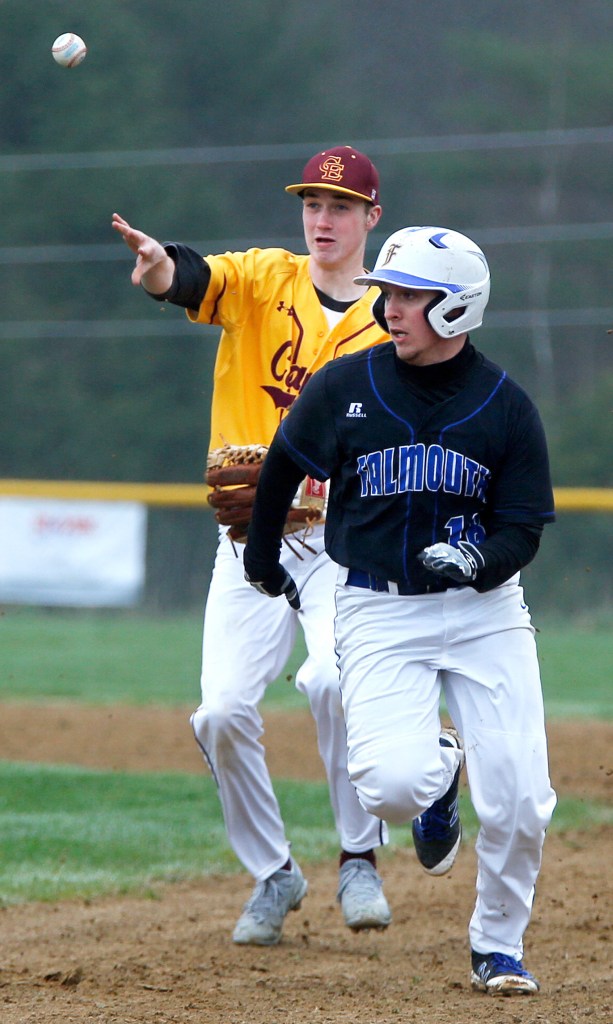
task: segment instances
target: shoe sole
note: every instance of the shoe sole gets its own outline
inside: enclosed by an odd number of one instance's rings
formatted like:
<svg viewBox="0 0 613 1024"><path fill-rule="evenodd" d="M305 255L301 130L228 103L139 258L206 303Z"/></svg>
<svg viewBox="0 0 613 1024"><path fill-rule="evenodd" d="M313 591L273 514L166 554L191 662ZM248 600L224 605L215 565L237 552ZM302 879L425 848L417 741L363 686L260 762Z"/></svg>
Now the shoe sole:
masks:
<svg viewBox="0 0 613 1024"><path fill-rule="evenodd" d="M461 753L461 759L458 766L461 772L465 764L465 753L463 741L459 733L455 728L450 727L441 730L439 740L444 737L452 742L445 743L441 745L451 748L457 748Z"/></svg>
<svg viewBox="0 0 613 1024"><path fill-rule="evenodd" d="M350 930L354 932L374 930L381 931L385 930L391 922L391 914L388 919L384 920L380 918L370 917L366 917L350 922L345 917L345 924Z"/></svg>
<svg viewBox="0 0 613 1024"><path fill-rule="evenodd" d="M345 921L346 925L352 932L357 933L363 931L368 931L373 930L378 931L382 931L386 930L391 922L387 922L383 923L379 921L376 922L372 921L366 921L358 923L350 924Z"/></svg>
<svg viewBox="0 0 613 1024"><path fill-rule="evenodd" d="M471 986L473 990L494 996L499 995L507 996L522 995L535 995L539 992L538 984L520 976L508 975L502 975L494 978L488 983L482 981L480 977L471 971Z"/></svg>

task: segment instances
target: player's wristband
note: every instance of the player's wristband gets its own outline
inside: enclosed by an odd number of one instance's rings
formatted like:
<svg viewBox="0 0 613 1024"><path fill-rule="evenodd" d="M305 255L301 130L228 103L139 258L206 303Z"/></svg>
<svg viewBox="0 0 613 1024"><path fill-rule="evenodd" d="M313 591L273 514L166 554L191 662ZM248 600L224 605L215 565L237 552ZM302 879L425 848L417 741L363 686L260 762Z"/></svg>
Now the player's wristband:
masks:
<svg viewBox="0 0 613 1024"><path fill-rule="evenodd" d="M472 571L472 580L476 580L479 571L485 568L485 559L482 553L476 545L466 541L458 541L458 548L462 553L471 567Z"/></svg>

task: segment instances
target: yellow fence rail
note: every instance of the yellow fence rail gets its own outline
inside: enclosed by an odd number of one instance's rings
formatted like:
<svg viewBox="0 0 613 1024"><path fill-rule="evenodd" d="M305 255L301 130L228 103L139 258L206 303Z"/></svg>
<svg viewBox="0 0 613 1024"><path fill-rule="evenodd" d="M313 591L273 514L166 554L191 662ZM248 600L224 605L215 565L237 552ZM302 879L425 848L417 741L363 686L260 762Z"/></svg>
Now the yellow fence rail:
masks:
<svg viewBox="0 0 613 1024"><path fill-rule="evenodd" d="M90 481L55 481L3 479L0 483L0 496L39 497L59 499L109 501L137 501L151 506L186 507L206 506L208 489L205 484L166 484Z"/></svg>
<svg viewBox="0 0 613 1024"><path fill-rule="evenodd" d="M39 497L58 499L112 501L137 501L150 506L183 507L207 506L208 487L204 484L106 482L102 481L71 481L12 479L0 479L0 496ZM555 487L556 511L613 512L613 488L573 487Z"/></svg>

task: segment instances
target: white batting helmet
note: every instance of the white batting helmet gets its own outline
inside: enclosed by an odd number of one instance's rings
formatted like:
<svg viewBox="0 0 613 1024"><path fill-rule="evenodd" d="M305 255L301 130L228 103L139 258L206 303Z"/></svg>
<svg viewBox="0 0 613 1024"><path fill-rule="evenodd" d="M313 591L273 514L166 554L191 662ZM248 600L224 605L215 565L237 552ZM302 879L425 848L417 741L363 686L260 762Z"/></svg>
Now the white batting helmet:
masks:
<svg viewBox="0 0 613 1024"><path fill-rule="evenodd" d="M434 300L425 311L429 323L439 336L447 338L480 327L490 294L490 275L486 258L477 244L461 233L441 227L425 226L413 226L396 231L384 243L372 272L354 279L355 284L370 285L393 285L403 288L437 290L443 293L441 297Z"/></svg>

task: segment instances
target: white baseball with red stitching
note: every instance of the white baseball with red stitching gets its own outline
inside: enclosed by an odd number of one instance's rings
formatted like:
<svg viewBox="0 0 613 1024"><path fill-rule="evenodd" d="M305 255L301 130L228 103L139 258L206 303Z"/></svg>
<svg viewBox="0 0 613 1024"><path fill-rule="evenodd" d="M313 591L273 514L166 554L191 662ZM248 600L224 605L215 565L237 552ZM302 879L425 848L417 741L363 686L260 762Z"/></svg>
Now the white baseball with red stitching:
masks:
<svg viewBox="0 0 613 1024"><path fill-rule="evenodd" d="M76 66L83 61L87 53L87 48L85 43L82 38L74 33L64 33L57 38L53 44L52 49L52 54L55 61L62 66L71 68Z"/></svg>

